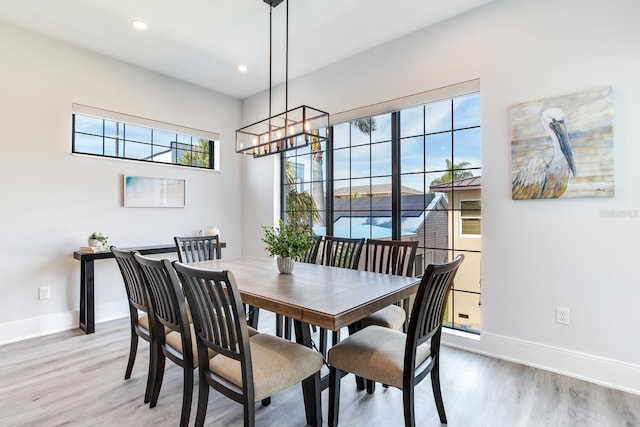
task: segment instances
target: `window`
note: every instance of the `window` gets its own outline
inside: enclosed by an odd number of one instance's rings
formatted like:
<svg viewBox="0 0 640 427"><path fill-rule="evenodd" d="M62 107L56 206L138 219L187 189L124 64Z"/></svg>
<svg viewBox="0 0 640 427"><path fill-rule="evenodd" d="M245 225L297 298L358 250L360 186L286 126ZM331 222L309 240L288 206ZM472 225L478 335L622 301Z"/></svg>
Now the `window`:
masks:
<svg viewBox="0 0 640 427"><path fill-rule="evenodd" d="M436 93L427 95L427 99L416 105L414 96L408 100L409 105L403 106L401 101L389 102L397 110L375 114L376 105L361 109L373 114L359 118L355 116L340 122L333 116L334 122L330 130L331 137L324 147L308 147L283 153L282 202L283 217L288 221L302 221L311 225L316 234L346 237L360 237L380 239L415 240L419 242L416 260L416 274L421 275L428 264L449 261L460 253L465 254L465 261L458 272L445 312L445 326L478 333L481 327L480 306L480 273L481 239L461 239L468 236L480 237L481 225L480 196L481 162L480 116L480 97L477 87L472 90L464 90L462 95Z"/></svg>
<svg viewBox="0 0 640 427"><path fill-rule="evenodd" d="M477 236L481 235L481 200L460 200L460 235Z"/></svg>
<svg viewBox="0 0 640 427"><path fill-rule="evenodd" d="M72 152L99 156L202 168L214 169L217 161L216 155L219 139L217 134L186 128L101 110L90 108L89 114L77 112L73 114L73 127Z"/></svg>

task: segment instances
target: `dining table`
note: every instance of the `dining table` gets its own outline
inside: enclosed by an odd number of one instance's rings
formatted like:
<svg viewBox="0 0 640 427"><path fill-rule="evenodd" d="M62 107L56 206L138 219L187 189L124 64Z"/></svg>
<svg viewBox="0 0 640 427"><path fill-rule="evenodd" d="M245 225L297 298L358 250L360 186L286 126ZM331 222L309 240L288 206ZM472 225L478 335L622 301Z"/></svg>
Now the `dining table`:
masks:
<svg viewBox="0 0 640 427"><path fill-rule="evenodd" d="M313 345L310 325L313 325L333 331L337 331L385 307L402 300L416 293L420 282L420 278L384 274L308 263L296 262L292 274L279 273L275 258L253 256L242 256L190 263L189 265L198 268L219 271L229 270L233 273L244 304L273 312L293 319L296 342L313 349ZM321 426L321 419L313 419L313 414L320 414L314 408L321 408L320 394L328 385L328 379L326 375L318 384L308 388L303 387L304 398L308 423L313 426Z"/></svg>

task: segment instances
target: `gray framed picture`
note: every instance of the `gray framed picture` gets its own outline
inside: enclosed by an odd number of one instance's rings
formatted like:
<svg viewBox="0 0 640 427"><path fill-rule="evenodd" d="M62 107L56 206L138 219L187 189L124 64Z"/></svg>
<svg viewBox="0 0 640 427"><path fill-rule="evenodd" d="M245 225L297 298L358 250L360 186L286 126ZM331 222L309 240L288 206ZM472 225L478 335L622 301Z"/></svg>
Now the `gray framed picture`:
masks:
<svg viewBox="0 0 640 427"><path fill-rule="evenodd" d="M581 197L612 197L615 192L613 150L613 136L612 87L603 86L561 96L514 105L510 107L512 166L512 199L539 199Z"/></svg>
<svg viewBox="0 0 640 427"><path fill-rule="evenodd" d="M186 207L186 179L133 176L123 175L124 191L124 207Z"/></svg>

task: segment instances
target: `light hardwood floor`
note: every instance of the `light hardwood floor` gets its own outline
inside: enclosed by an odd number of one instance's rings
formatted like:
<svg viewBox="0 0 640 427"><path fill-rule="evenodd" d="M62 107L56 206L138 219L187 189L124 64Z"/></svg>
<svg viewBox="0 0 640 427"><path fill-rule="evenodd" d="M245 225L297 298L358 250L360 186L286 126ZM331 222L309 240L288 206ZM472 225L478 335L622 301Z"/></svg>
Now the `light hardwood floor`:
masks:
<svg viewBox="0 0 640 427"><path fill-rule="evenodd" d="M84 335L79 329L0 346L0 426L177 426L180 415L182 380L180 368L168 361L158 405L151 410L143 401L148 362L148 343L140 341L138 355L131 379L123 380L128 352L129 335L127 318L96 325L96 334ZM640 426L640 396L609 389L556 374L451 348L444 347L442 351L441 372L443 395L450 426ZM374 395L356 391L353 376L342 379L340 426L403 426L402 397L400 390L378 388ZM273 397L270 407L257 406L256 423L260 426L305 426L305 418L300 386L295 386ZM206 425L211 426L242 426L242 407L212 390L210 394ZM428 378L417 387L416 410L419 426L440 426ZM273 330L274 319L268 313L261 313L260 329ZM194 423L197 398L197 376L190 424ZM323 418L326 424L328 393L327 389L323 394Z"/></svg>

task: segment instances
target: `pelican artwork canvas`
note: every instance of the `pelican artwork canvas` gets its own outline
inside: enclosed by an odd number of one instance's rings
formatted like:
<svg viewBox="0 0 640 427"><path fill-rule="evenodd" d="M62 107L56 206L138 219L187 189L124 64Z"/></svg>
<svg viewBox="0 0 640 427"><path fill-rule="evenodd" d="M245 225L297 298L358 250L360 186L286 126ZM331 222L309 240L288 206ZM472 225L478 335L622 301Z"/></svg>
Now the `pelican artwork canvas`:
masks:
<svg viewBox="0 0 640 427"><path fill-rule="evenodd" d="M612 118L612 91L610 86L591 89L562 96L514 105L510 107L512 160L512 199L535 199L581 197L610 197L614 195L613 139Z"/></svg>

